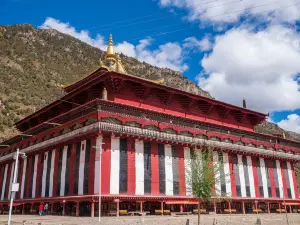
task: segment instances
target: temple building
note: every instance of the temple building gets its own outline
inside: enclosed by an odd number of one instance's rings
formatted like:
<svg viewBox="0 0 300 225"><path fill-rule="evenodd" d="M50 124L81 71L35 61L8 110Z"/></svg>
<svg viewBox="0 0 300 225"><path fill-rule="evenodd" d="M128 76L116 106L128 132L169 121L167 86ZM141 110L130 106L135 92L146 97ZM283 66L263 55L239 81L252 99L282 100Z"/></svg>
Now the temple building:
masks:
<svg viewBox="0 0 300 225"><path fill-rule="evenodd" d="M112 36L110 36L107 53L99 68L88 76L64 88L66 95L14 124L21 133L17 136L1 143L0 152L0 213L7 213L9 205L15 162L13 156L18 148L28 156L24 159L20 158L18 167L17 180L20 190L14 194L14 213L25 214L36 213L39 203L48 203L51 214L82 216L98 216L99 190L101 194L101 212L102 216L125 214L129 211L149 211L151 215L166 212L192 212L197 206L197 201L192 195L187 179L191 152L195 148L200 148L203 142L215 147L213 159L221 164L223 173L229 174L215 183L218 196L228 196L222 201L203 202L201 206L204 211L217 213L296 212L300 203L294 168L294 164L300 161L300 143L277 136L255 133L254 126L265 120L267 115L212 99L197 95L163 85L163 81L152 81L128 74L119 57L114 51Z"/></svg>

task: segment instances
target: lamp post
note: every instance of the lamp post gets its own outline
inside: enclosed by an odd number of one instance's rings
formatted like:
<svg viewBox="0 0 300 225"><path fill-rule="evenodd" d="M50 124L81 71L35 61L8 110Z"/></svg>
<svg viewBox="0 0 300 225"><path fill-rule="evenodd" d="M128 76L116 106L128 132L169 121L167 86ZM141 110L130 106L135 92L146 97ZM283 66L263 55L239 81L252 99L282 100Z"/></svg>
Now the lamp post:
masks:
<svg viewBox="0 0 300 225"><path fill-rule="evenodd" d="M14 154L13 159L15 160L15 164L13 178L12 189L10 190L11 192L10 206L9 210L8 225L12 224L11 223L11 216L13 203L14 197L13 193L18 191L19 189L19 183L16 183L16 175L18 168L18 159L20 154L22 158L25 159L26 157L25 153L20 152L18 147L16 154Z"/></svg>
<svg viewBox="0 0 300 225"><path fill-rule="evenodd" d="M99 220L100 223L101 221L101 183L102 173L101 169L102 155L102 144L105 144L102 142L102 138L100 141L100 146L98 149L97 146L93 146L92 148L94 148L98 150L99 148L99 195L98 193L99 201L99 208L98 206L99 210L98 208L99 212L98 214Z"/></svg>

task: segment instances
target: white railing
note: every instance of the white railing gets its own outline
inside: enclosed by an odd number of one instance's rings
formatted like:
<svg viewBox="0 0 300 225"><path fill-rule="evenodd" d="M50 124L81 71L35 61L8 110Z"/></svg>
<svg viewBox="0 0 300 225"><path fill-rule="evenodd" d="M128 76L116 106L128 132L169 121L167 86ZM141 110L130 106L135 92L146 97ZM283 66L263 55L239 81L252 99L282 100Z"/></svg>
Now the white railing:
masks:
<svg viewBox="0 0 300 225"><path fill-rule="evenodd" d="M21 152L27 153L36 151L45 148L53 146L80 136L89 133L99 130L102 131L107 131L116 133L127 134L135 136L140 136L157 140L164 141L192 144L200 145L204 143L208 145L213 145L214 147L233 151L237 153L244 153L257 154L263 156L279 157L284 159L300 161L300 155L296 155L288 153L280 152L252 147L248 146L244 146L231 143L208 140L199 139L199 138L190 137L174 134L167 133L158 131L145 129L136 127L124 126L122 125L104 122L97 122L84 127L83 127L62 135L55 137L33 145L28 147L21 150ZM13 153L11 153L1 157L0 162L13 158Z"/></svg>

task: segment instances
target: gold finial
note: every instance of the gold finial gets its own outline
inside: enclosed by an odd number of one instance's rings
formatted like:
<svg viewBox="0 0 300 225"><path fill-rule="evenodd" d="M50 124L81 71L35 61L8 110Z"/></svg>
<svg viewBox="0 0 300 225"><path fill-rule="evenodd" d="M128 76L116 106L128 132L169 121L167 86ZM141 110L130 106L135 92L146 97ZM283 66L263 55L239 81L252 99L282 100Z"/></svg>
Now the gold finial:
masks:
<svg viewBox="0 0 300 225"><path fill-rule="evenodd" d="M110 34L108 47L107 48L106 60L109 64L110 66L114 64L116 61L116 59L114 49L112 35Z"/></svg>
<svg viewBox="0 0 300 225"><path fill-rule="evenodd" d="M160 79L158 80L154 80L152 81L158 84L164 84L164 79Z"/></svg>
<svg viewBox="0 0 300 225"><path fill-rule="evenodd" d="M117 58L116 62L116 66L115 71L121 73L125 74L127 73L121 61L120 55L118 54L116 54L116 60Z"/></svg>

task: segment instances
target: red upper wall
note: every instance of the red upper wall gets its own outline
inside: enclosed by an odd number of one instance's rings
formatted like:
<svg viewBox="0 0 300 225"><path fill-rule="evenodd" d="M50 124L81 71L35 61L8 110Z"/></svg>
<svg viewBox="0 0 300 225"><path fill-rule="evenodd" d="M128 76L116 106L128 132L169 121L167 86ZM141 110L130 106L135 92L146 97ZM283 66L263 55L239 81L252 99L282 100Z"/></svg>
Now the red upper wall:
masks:
<svg viewBox="0 0 300 225"><path fill-rule="evenodd" d="M226 126L251 131L255 125L263 121L266 115L222 102L193 94L169 87L144 79L129 75L121 74L101 69L99 69L87 77L64 89L68 92L62 99L56 101L15 124L20 131L24 132L46 121L50 121L57 116L97 98L102 98L104 86L107 91L108 100L155 111L197 120Z"/></svg>

